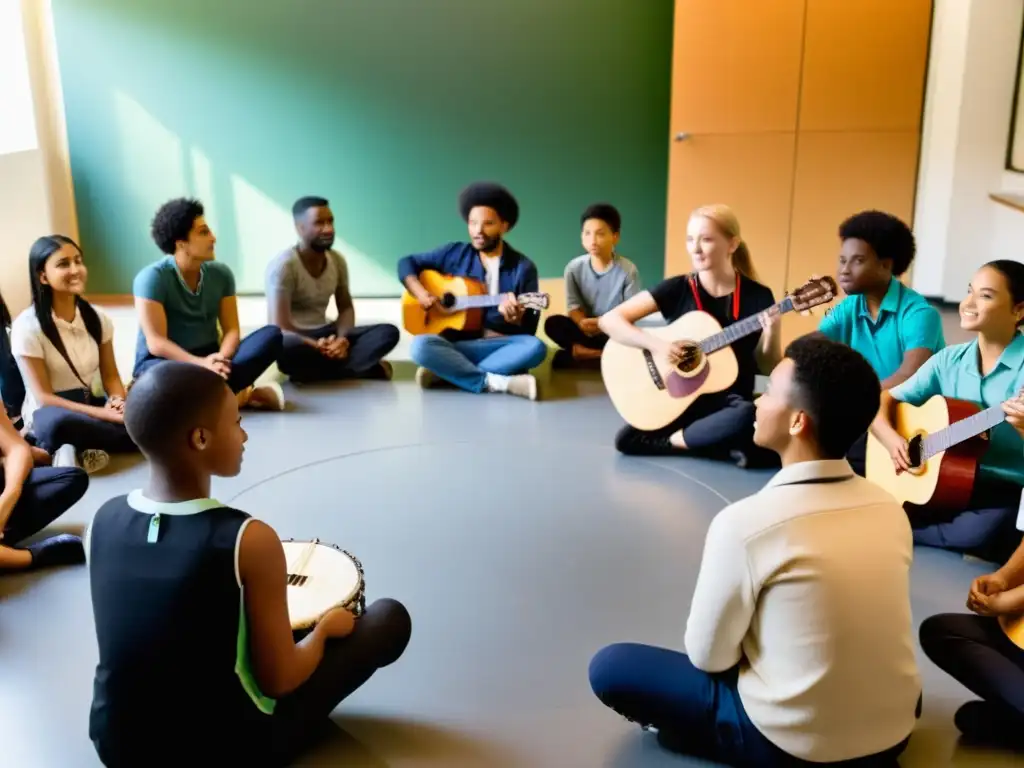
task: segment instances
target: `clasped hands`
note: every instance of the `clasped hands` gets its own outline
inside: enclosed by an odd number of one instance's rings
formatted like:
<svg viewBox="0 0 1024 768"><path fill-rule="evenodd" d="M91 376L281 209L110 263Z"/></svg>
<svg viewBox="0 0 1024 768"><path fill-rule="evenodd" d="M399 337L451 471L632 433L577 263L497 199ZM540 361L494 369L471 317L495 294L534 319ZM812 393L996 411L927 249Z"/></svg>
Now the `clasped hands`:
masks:
<svg viewBox="0 0 1024 768"><path fill-rule="evenodd" d="M981 616L996 616L1021 613L1024 609L1024 587L1010 588L1009 584L1005 577L998 572L977 577L972 583L966 604L969 610Z"/></svg>
<svg viewBox="0 0 1024 768"><path fill-rule="evenodd" d="M339 360L344 359L348 356L350 345L348 338L344 336L339 336L333 335L316 340L316 346L323 356L332 359Z"/></svg>

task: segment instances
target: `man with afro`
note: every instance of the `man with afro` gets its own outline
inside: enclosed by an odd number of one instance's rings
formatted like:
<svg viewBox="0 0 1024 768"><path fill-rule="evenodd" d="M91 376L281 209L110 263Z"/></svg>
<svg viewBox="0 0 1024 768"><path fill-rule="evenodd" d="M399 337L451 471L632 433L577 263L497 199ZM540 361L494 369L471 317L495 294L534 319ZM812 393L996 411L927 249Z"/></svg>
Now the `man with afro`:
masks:
<svg viewBox="0 0 1024 768"><path fill-rule="evenodd" d="M453 276L471 278L487 286L489 296L504 296L499 307L485 309L482 332L471 334L420 335L411 344L411 357L419 365L415 379L422 388L430 387L440 378L465 391L506 393L533 400L537 399L537 381L528 371L540 364L546 356L546 347L535 335L539 318L537 310L526 310L516 300L517 295L538 291L538 271L533 263L504 240L504 235L516 225L519 215L519 204L504 186L487 182L470 184L459 196L458 208L468 227L470 242L451 242L428 252L406 256L398 262L398 277L426 312L438 303L438 298L425 289L417 276L427 269Z"/></svg>
<svg viewBox="0 0 1024 768"><path fill-rule="evenodd" d="M913 375L926 360L945 346L940 314L924 297L898 279L909 269L916 252L914 236L908 226L897 217L882 211L868 210L849 216L839 227L840 248L837 276L838 283L847 296L827 313L818 329L830 339L846 344L865 356L880 379L883 389L891 389ZM849 460L859 474L864 474L865 436L853 446Z"/></svg>

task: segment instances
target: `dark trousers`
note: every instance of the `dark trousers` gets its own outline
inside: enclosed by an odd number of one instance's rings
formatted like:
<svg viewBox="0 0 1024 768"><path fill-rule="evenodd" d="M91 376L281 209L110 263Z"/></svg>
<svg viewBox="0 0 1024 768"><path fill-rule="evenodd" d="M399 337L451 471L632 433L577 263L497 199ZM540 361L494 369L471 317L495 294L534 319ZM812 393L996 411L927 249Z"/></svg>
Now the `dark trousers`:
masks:
<svg viewBox="0 0 1024 768"><path fill-rule="evenodd" d="M605 333L599 333L594 336L589 336L583 332L572 318L564 315L552 315L546 319L544 327L545 334L561 348L565 350L572 351L573 345L578 344L591 349L603 349L609 338Z"/></svg>
<svg viewBox="0 0 1024 768"><path fill-rule="evenodd" d="M634 454L664 455L683 452L671 447L665 447L665 439L681 429L687 447L686 454L728 460L731 451L740 451L757 457L757 465L771 465L778 462L770 453L753 445L755 407L751 401L733 393L703 395L697 398L680 418L661 430L646 432L627 425L620 430L616 437L616 447L621 453ZM663 440L645 440L644 437L663 438Z"/></svg>
<svg viewBox="0 0 1024 768"><path fill-rule="evenodd" d="M919 636L922 650L936 665L982 699L995 705L1001 705L1019 715L1024 727L1024 652L1007 639L995 618L968 614L942 614L929 617L920 625Z"/></svg>
<svg viewBox="0 0 1024 768"><path fill-rule="evenodd" d="M1021 542L1022 533L1015 528L1022 488L1010 483L979 479L976 483L967 510L951 515L908 507L908 513L914 532L914 544L936 547L969 554L997 563L1005 562Z"/></svg>
<svg viewBox="0 0 1024 768"><path fill-rule="evenodd" d="M339 360L327 358L316 349L303 342L297 333L288 333L284 335L283 347L278 364L280 370L295 382L311 382L341 380L351 378L379 378L385 375L380 361L398 344L400 336L398 328L389 324L377 324L351 328L344 334L350 343L347 357ZM326 338L337 333L336 325L327 325L314 329L302 330L300 335L314 339Z"/></svg>
<svg viewBox="0 0 1024 768"><path fill-rule="evenodd" d="M231 370L227 382L233 392L237 393L252 385L260 375L279 359L283 342L281 330L277 326L268 325L257 330L242 339L231 361ZM146 370L165 359L148 354L137 362L133 374L136 379ZM203 348L188 350L190 354L200 357L205 357L219 351L219 345L210 345Z"/></svg>
<svg viewBox="0 0 1024 768"><path fill-rule="evenodd" d="M291 765L331 731L330 715L337 706L361 686L379 669L395 662L405 650L411 635L411 619L403 605L395 600L381 599L369 605L349 637L326 641L322 660L308 680L290 694L277 699L273 714L267 716L251 711L242 730L225 725L223 739L208 738L212 728L204 722L203 733L198 738L179 729L169 741L154 741L152 734L133 729L122 737L105 742L93 741L98 755L107 768L171 767L209 765L218 763L276 768Z"/></svg>
<svg viewBox="0 0 1024 768"><path fill-rule="evenodd" d="M79 413L57 406L42 406L32 414L31 432L37 445L51 454L64 444L71 444L79 451L87 449L97 449L112 453L127 453L136 452L137 448L129 436L123 424L113 423L88 415ZM102 407L105 403L105 399L88 396L82 389L57 393L60 397L82 403Z"/></svg>
<svg viewBox="0 0 1024 768"><path fill-rule="evenodd" d="M49 525L82 498L89 486L88 476L84 470L74 467L38 467L32 469L24 482L21 495L3 530L3 543L12 546L34 535ZM3 481L3 471L0 467L0 485Z"/></svg>
<svg viewBox="0 0 1024 768"><path fill-rule="evenodd" d="M0 391L6 412L11 421L17 425L19 421L26 392L24 381L15 360L7 345L3 343L0 355ZM0 328L0 333L5 332Z"/></svg>
<svg viewBox="0 0 1024 768"><path fill-rule="evenodd" d="M747 716L737 690L737 668L720 674L709 674L696 668L685 654L667 649L624 642L603 648L591 661L589 672L591 687L601 702L634 723L659 729L659 740L670 749L711 761L734 766L755 766L759 768L821 766L789 755L764 737ZM896 758L906 747L909 737L884 753L831 764L860 768L897 766Z"/></svg>
<svg viewBox="0 0 1024 768"><path fill-rule="evenodd" d="M310 678L292 693L278 700L269 730L273 743L272 751L280 765L286 765L312 746L323 732L328 717L341 702L369 680L376 671L397 661L404 651L411 637L411 619L405 607L398 601L384 598L370 604L349 637L327 642L322 660Z"/></svg>

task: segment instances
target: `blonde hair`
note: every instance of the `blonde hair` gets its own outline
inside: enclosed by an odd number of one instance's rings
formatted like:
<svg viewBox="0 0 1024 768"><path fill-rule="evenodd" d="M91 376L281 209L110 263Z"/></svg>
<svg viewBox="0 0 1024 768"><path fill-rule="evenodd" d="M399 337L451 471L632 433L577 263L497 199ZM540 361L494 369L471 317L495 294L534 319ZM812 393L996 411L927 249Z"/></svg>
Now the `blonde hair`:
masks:
<svg viewBox="0 0 1024 768"><path fill-rule="evenodd" d="M748 246L741 237L739 221L735 213L729 206L722 204L714 204L699 207L691 213L691 218L699 216L706 218L713 222L721 233L727 238L739 238L739 243L736 249L732 254L732 266L739 273L752 280L758 280Z"/></svg>

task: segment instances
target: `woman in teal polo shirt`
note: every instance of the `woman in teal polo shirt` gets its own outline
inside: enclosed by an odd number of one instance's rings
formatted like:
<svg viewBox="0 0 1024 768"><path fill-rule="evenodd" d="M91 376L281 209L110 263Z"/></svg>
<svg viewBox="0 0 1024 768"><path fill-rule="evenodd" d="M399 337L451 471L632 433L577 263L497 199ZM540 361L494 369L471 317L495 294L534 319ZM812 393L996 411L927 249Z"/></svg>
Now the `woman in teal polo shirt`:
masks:
<svg viewBox="0 0 1024 768"><path fill-rule="evenodd" d="M892 399L918 406L935 395L969 401L986 408L1015 399L1024 385L1024 339L1019 330L1024 321L1024 263L1007 260L990 261L975 273L959 309L961 328L977 333L977 338L968 343L947 347L928 359L912 377L882 395L882 407L872 427L873 435L888 448L898 471L910 469L907 441L894 430L889 417ZM1015 524L1024 478L1024 440L1019 430L1006 421L991 430L989 448L982 457L969 508L939 523L931 513L925 525L913 520L915 543L970 553L1002 562L1021 540Z"/></svg>

